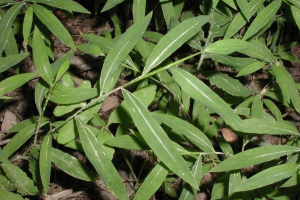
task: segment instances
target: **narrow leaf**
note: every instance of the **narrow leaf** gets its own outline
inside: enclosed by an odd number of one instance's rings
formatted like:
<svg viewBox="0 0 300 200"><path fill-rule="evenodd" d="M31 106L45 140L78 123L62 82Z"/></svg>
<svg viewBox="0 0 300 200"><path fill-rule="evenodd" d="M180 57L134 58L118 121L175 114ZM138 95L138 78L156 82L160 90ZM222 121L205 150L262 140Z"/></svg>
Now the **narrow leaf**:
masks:
<svg viewBox="0 0 300 200"><path fill-rule="evenodd" d="M262 163L272 160L291 153L299 152L300 150L299 148L288 146L276 145L278 146L269 146L259 147L252 149L244 151L228 158L224 161L219 164L211 170L209 171L214 172L218 172L227 171L244 168L245 167Z"/></svg>
<svg viewBox="0 0 300 200"><path fill-rule="evenodd" d="M248 1L246 0L240 0L236 1L242 13L245 17L247 20L248 22L251 16L250 11L249 13L249 8Z"/></svg>
<svg viewBox="0 0 300 200"><path fill-rule="evenodd" d="M119 199L122 200L127 200L129 199L124 185L121 178L118 173L110 159L107 155L104 149L102 144L98 142L97 138L93 134L91 130L85 125L83 123L77 116L76 119L76 124L78 131L82 144L84 151L89 160L96 170L107 187L109 191Z"/></svg>
<svg viewBox="0 0 300 200"><path fill-rule="evenodd" d="M263 101L264 103L271 112L275 117L277 120L278 121L283 121L283 118L281 113L279 109L272 101L268 99L264 99Z"/></svg>
<svg viewBox="0 0 300 200"><path fill-rule="evenodd" d="M167 27L170 28L171 17L172 18L174 19L175 17L174 9L172 1L160 1L160 3L163 14Z"/></svg>
<svg viewBox="0 0 300 200"><path fill-rule="evenodd" d="M35 117L30 118L22 121L18 123L12 127L7 131L10 133L17 132L30 125L37 123L37 122L39 118L39 116L35 116ZM43 122L48 120L50 119L46 117L42 117L42 120Z"/></svg>
<svg viewBox="0 0 300 200"><path fill-rule="evenodd" d="M210 20L210 16L198 16L200 17L195 17L185 21L178 25L166 34L159 42L152 51L147 61L144 69L143 74L147 74L150 71L157 66L167 58L181 46L191 38L199 31L202 26Z"/></svg>
<svg viewBox="0 0 300 200"><path fill-rule="evenodd" d="M23 73L25 74L16 75L6 79L0 82L0 96L8 93L12 91L26 83L34 77L35 77L36 74L34 73Z"/></svg>
<svg viewBox="0 0 300 200"><path fill-rule="evenodd" d="M264 67L265 63L263 62L256 62L254 63L253 63L247 66L240 71L236 76L237 77L244 76L252 73L255 72L260 69Z"/></svg>
<svg viewBox="0 0 300 200"><path fill-rule="evenodd" d="M142 19L145 15L146 7L146 0L134 0L133 2L132 9L133 19L134 23L136 23Z"/></svg>
<svg viewBox="0 0 300 200"><path fill-rule="evenodd" d="M53 135L49 134L48 135L44 137L41 147L39 159L39 167L42 184L46 194L47 194L50 180L51 168L51 162L52 144L52 136Z"/></svg>
<svg viewBox="0 0 300 200"><path fill-rule="evenodd" d="M147 176L138 190L133 199L134 200L141 200L150 199L152 195L156 192L163 182L167 176L168 172L168 170L165 166L160 163L158 163L151 171Z"/></svg>
<svg viewBox="0 0 300 200"><path fill-rule="evenodd" d="M74 50L75 50L75 46L72 38L67 30L57 18L53 13L44 7L40 5L36 4L35 3L32 7L34 12L44 25L59 39L65 44Z"/></svg>
<svg viewBox="0 0 300 200"><path fill-rule="evenodd" d="M101 72L100 83L101 92L102 94L108 81L116 70L120 67L119 66L125 59L133 48L138 42L142 37L146 29L147 28L152 16L152 13L150 13L140 21L131 26L121 37L108 53L104 63L103 67Z"/></svg>
<svg viewBox="0 0 300 200"><path fill-rule="evenodd" d="M44 80L40 78L37 83L36 85L35 92L35 102L37 109L41 116L42 110L42 105L44 98L45 100L45 95L47 94L49 90L49 86Z"/></svg>
<svg viewBox="0 0 300 200"><path fill-rule="evenodd" d="M83 7L79 4L76 2L72 0L33 0L34 2L44 4L57 8L61 8L61 9L74 11L76 12L89 14L90 12Z"/></svg>
<svg viewBox="0 0 300 200"><path fill-rule="evenodd" d="M0 53L1 55L7 43L7 40L11 31L12 26L14 21L20 10L22 8L25 3L15 3L4 15L1 19L0 24L0 28L1 32L0 33Z"/></svg>
<svg viewBox="0 0 300 200"><path fill-rule="evenodd" d="M28 53L24 53L20 54L8 56L1 58L0 59L0 73L4 72L5 71L11 67L15 66L17 64L27 57L30 54Z"/></svg>
<svg viewBox="0 0 300 200"><path fill-rule="evenodd" d="M33 35L32 47L33 49L33 57L35 65L36 68L41 77L50 85L51 85L53 81L53 77L51 67L46 50L46 46L42 37L42 35L40 31L36 25Z"/></svg>
<svg viewBox="0 0 300 200"><path fill-rule="evenodd" d="M220 115L229 124L233 124L237 128L240 124L242 121L237 114L235 114L232 108L222 99L215 93L205 84L200 80L195 77L189 73L181 69L176 68L172 68L171 71L176 81L186 93L199 102L208 108L214 111Z"/></svg>
<svg viewBox="0 0 300 200"><path fill-rule="evenodd" d="M159 125L157 121L152 117L150 113L144 105L133 95L127 91L123 90L123 94L127 105L129 109L131 116L141 134L147 143L151 148L157 156L167 167L184 180L190 184L197 189L198 186L196 182L182 157L171 142L167 135L164 131Z"/></svg>
<svg viewBox="0 0 300 200"><path fill-rule="evenodd" d="M24 17L23 28L23 33L24 45L27 45L28 41L31 31L33 19L33 11L32 7L29 7L26 12Z"/></svg>
<svg viewBox="0 0 300 200"><path fill-rule="evenodd" d="M140 140L134 135L122 135L124 136L119 136L112 139L107 140L104 144L109 146L121 148L128 149L145 150L150 150L151 148L144 142Z"/></svg>
<svg viewBox="0 0 300 200"><path fill-rule="evenodd" d="M15 194L11 192L5 190L1 188L0 187L1 200L24 200L19 194Z"/></svg>
<svg viewBox="0 0 300 200"><path fill-rule="evenodd" d="M112 8L113 8L117 5L123 2L125 0L108 0L101 11L102 12L104 12L111 9Z"/></svg>
<svg viewBox="0 0 300 200"><path fill-rule="evenodd" d="M61 104L70 104L82 102L95 97L98 96L98 92L96 88L71 88L67 90L58 90L51 93L50 100L53 102Z"/></svg>
<svg viewBox="0 0 300 200"><path fill-rule="evenodd" d="M274 16L277 12L281 5L282 1L283 0L276 0L271 3L265 8L261 11L251 24L244 36L242 40L246 40L253 36L255 34L265 26Z"/></svg>
<svg viewBox="0 0 300 200"><path fill-rule="evenodd" d="M296 173L299 169L299 168L298 164L283 164L281 165L272 167L265 170L261 172L256 174L247 180L243 183L242 183L233 191L237 192L246 191L255 189L259 188L278 182L291 176Z"/></svg>
<svg viewBox="0 0 300 200"><path fill-rule="evenodd" d="M52 161L62 170L68 174L72 176L81 180L88 181L94 181L97 177L97 175L89 168L81 162L76 158L72 156L57 149L53 148L52 149Z"/></svg>
<svg viewBox="0 0 300 200"><path fill-rule="evenodd" d="M224 55L226 55L234 52L237 51L248 48L251 44L245 41L237 39L225 39L215 42L207 47L206 48L204 51L210 53Z"/></svg>
<svg viewBox="0 0 300 200"><path fill-rule="evenodd" d="M97 46L93 44L80 44L82 45L77 45L76 48L83 52L87 54L96 55L104 56L104 54L101 49Z"/></svg>

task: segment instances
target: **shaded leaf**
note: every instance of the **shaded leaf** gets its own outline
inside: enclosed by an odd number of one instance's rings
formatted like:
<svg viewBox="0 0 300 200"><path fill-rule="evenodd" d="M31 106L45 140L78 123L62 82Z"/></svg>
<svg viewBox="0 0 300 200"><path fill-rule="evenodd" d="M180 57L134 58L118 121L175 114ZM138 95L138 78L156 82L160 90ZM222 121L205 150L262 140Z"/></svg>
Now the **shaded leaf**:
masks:
<svg viewBox="0 0 300 200"><path fill-rule="evenodd" d="M297 172L299 168L298 164L284 164L276 166L267 169L261 172L256 174L237 187L234 191L237 192L246 191L255 189L268 185L278 182L291 176Z"/></svg>
<svg viewBox="0 0 300 200"><path fill-rule="evenodd" d="M35 186L34 185L33 181L27 177L26 173L21 170L20 168L12 164L2 163L1 166L7 177L12 183L17 190L18 193L25 195L34 195L38 193L39 191L37 187Z"/></svg>
<svg viewBox="0 0 300 200"><path fill-rule="evenodd" d="M247 0L238 0L240 1L236 1L242 13L245 17L247 20L248 22L251 16L250 9L249 11L249 7L248 3L249 4Z"/></svg>
<svg viewBox="0 0 300 200"><path fill-rule="evenodd" d="M11 67L15 66L17 64L27 57L30 54L28 53L22 53L24 54L20 54L8 56L1 58L0 59L0 73L4 72L5 71Z"/></svg>
<svg viewBox="0 0 300 200"><path fill-rule="evenodd" d="M34 73L23 73L25 74L15 75L4 80L0 82L0 96L8 93L12 91L26 83L34 77L35 77L36 74Z"/></svg>
<svg viewBox="0 0 300 200"><path fill-rule="evenodd" d="M35 147L31 149L28 157L29 165L29 170L32 175L32 178L37 185L39 189L43 187L42 184L39 168L39 154L40 146L35 146Z"/></svg>
<svg viewBox="0 0 300 200"><path fill-rule="evenodd" d="M12 133L13 132L17 132L30 125L37 123L37 122L39 118L39 116L35 116L35 117L30 118L22 121L18 123L9 129L8 132ZM47 121L50 119L46 117L42 117L41 120L43 122Z"/></svg>
<svg viewBox="0 0 300 200"><path fill-rule="evenodd" d="M132 10L134 24L135 23L139 21L145 16L146 6L146 0L134 0L132 6Z"/></svg>
<svg viewBox="0 0 300 200"><path fill-rule="evenodd" d="M237 77L244 76L252 73L255 72L260 69L264 67L265 63L263 62L257 62L253 63L249 65L248 65L239 72L236 76Z"/></svg>
<svg viewBox="0 0 300 200"><path fill-rule="evenodd" d="M108 0L101 11L102 12L104 12L111 9L112 8L113 8L117 5L123 2L125 0Z"/></svg>
<svg viewBox="0 0 300 200"><path fill-rule="evenodd" d="M26 3L15 3L11 8L7 10L7 11L1 19L0 24L0 31L1 29L0 36L0 53L1 55L7 43L7 40L10 34L13 23L20 10L23 6Z"/></svg>
<svg viewBox="0 0 300 200"><path fill-rule="evenodd" d="M164 131L159 125L157 121L152 117L150 113L144 105L133 95L127 91L123 90L123 94L127 105L134 122L144 139L154 152L161 161L171 170L184 180L196 188L198 187L193 177L184 160L176 149L171 142L167 135Z"/></svg>
<svg viewBox="0 0 300 200"><path fill-rule="evenodd" d="M88 181L92 181L96 180L97 176L93 171L81 162L76 158L72 156L57 149L53 148L52 149L52 161L62 170L68 174L72 176L81 180Z"/></svg>
<svg viewBox="0 0 300 200"><path fill-rule="evenodd" d="M70 104L82 102L95 97L98 96L98 90L95 88L89 88L91 89L85 88L71 88L67 90L58 90L51 93L50 97L50 101L61 104Z"/></svg>
<svg viewBox="0 0 300 200"><path fill-rule="evenodd" d="M108 190L116 197L121 200L125 200L129 199L127 192L121 178L118 173L110 159L107 155L104 149L102 144L98 142L96 137L93 134L89 127L88 127L76 116L76 124L78 131L82 144L84 151L89 160L96 170L105 184Z"/></svg>
<svg viewBox="0 0 300 200"><path fill-rule="evenodd" d="M76 2L72 0L31 0L37 3L45 4L51 6L55 7L56 8L60 8L65 10L69 10L77 12L89 14L90 12L83 7L79 4Z"/></svg>
<svg viewBox="0 0 300 200"><path fill-rule="evenodd" d="M23 33L24 45L27 45L28 43L28 41L31 31L33 19L33 11L32 7L29 7L26 12L24 17L23 26Z"/></svg>
<svg viewBox="0 0 300 200"><path fill-rule="evenodd" d="M98 55L104 56L104 54L101 49L97 46L93 44L79 44L81 45L76 45L76 48L83 52L87 54Z"/></svg>
<svg viewBox="0 0 300 200"><path fill-rule="evenodd" d="M52 143L52 136L53 135L49 134L48 135L44 137L41 147L40 151L39 160L39 165L40 175L44 190L45 190L45 194L46 192L47 194L50 180L51 169Z"/></svg>
<svg viewBox="0 0 300 200"><path fill-rule="evenodd" d="M166 34L159 42L152 51L148 59L144 68L143 74L147 74L150 71L157 66L167 58L175 51L186 42L191 38L199 31L202 26L210 20L210 16L198 16L200 17L195 17L185 21L181 23Z"/></svg>
<svg viewBox="0 0 300 200"><path fill-rule="evenodd" d="M225 39L215 42L207 47L206 47L204 51L210 53L216 54L225 55L244 49L245 49L251 46L251 44L245 41L237 39Z"/></svg>
<svg viewBox="0 0 300 200"><path fill-rule="evenodd" d="M44 98L45 100L45 95L47 94L49 90L49 86L48 85L44 80L40 78L37 83L36 85L35 92L35 103L38 111L41 116L42 110L42 105Z"/></svg>
<svg viewBox="0 0 300 200"><path fill-rule="evenodd" d="M11 192L5 190L1 188L0 187L1 200L24 200L19 194L15 194Z"/></svg>
<svg viewBox="0 0 300 200"><path fill-rule="evenodd" d="M160 1L160 3L163 14L167 27L170 29L170 26L171 18L175 19L175 16L174 9L172 1Z"/></svg>
<svg viewBox="0 0 300 200"><path fill-rule="evenodd" d="M263 105L261 99L261 97L257 95L255 95L251 107L251 113L250 117L252 118L263 119L264 110L263 109Z"/></svg>
<svg viewBox="0 0 300 200"><path fill-rule="evenodd" d="M163 182L167 176L168 172L168 170L163 164L159 163L151 170L151 171L147 176L140 187L139 188L134 197L133 200L143 200L148 199L156 192Z"/></svg>
<svg viewBox="0 0 300 200"><path fill-rule="evenodd" d="M268 99L264 99L263 101L264 103L275 117L277 120L278 121L283 121L283 118L281 113L279 109L273 102Z"/></svg>
<svg viewBox="0 0 300 200"><path fill-rule="evenodd" d="M105 141L105 143L104 144L109 146L121 148L128 149L145 150L150 150L150 148L147 144L140 140L134 135L124 135L122 136L118 136L112 139Z"/></svg>
<svg viewBox="0 0 300 200"><path fill-rule="evenodd" d="M40 5L36 4L35 3L32 7L34 12L44 25L59 39L65 44L74 50L75 50L76 47L75 46L72 38L67 30L57 18L53 13L44 7Z"/></svg>
<svg viewBox="0 0 300 200"><path fill-rule="evenodd" d="M288 146L276 145L278 146L269 146L259 147L241 152L228 158L222 162L217 165L217 166L210 170L212 172L219 172L232 170L239 169L253 165L254 165L262 163L273 160L282 156L292 153L299 152L300 150L299 148Z"/></svg>

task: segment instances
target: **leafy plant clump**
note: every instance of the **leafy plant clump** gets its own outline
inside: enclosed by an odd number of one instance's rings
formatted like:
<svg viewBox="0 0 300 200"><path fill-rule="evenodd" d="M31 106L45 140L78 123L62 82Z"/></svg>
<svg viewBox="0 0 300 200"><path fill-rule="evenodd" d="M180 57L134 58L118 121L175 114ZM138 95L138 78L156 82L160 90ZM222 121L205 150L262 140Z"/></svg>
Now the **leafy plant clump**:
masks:
<svg viewBox="0 0 300 200"><path fill-rule="evenodd" d="M10 199L55 198L50 185L61 184L56 171L64 172L83 184L93 184L111 194L110 198L144 200L155 196L159 199L195 199L200 194L212 199L299 199L300 159L299 128L292 121L291 115L298 116L300 109L299 84L294 81L291 70L300 60L290 51L298 45L293 39L299 37L300 21L300 2L293 0L163 0L157 1L135 0L122 0L92 1L93 14L110 20L112 30L105 29L102 35L89 32L79 32L86 42L78 45L59 16L54 14L57 10L70 18L80 15L89 16L91 12L73 0L27 0L22 1L0 0L0 79L0 106L3 111L9 103L16 101L11 94L14 90L35 80L34 95L28 97L35 107L24 119L3 133L8 142L1 143L0 156L0 199ZM99 72L95 80L85 78L78 85L73 76L72 60L81 53L97 59L99 66L95 70ZM123 99L104 119L101 114L110 98L115 95ZM34 72L28 72L22 68L25 59L33 59ZM126 163L132 181L122 175L118 162ZM66 50L59 56L54 41L60 41ZM140 158L136 160L129 159L129 152L140 152ZM210 184L205 183L203 177L208 176L214 177ZM86 158L74 157L73 152L78 152ZM177 180L183 181L175 186Z"/></svg>

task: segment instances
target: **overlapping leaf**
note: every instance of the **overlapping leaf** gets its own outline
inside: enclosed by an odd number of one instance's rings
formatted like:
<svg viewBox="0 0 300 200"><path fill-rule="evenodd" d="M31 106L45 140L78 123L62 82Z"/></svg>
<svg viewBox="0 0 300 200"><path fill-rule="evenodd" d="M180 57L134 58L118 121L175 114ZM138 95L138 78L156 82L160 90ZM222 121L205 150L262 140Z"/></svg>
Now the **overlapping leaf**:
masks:
<svg viewBox="0 0 300 200"><path fill-rule="evenodd" d="M124 90L123 89L123 94L128 107L132 118L144 139L154 152L161 161L171 170L184 180L190 184L197 189L198 186L193 177L184 160L176 149L171 142L171 141L155 119L151 115L149 111L145 107L135 96Z"/></svg>
<svg viewBox="0 0 300 200"><path fill-rule="evenodd" d="M133 1L132 7L132 11L134 23L138 22L140 20L145 16L146 6L146 0L137 0Z"/></svg>
<svg viewBox="0 0 300 200"><path fill-rule="evenodd" d="M41 147L39 159L39 167L41 178L42 183L45 191L47 193L49 185L50 180L51 168L52 141L52 135L48 134L50 135L45 136L43 140Z"/></svg>
<svg viewBox="0 0 300 200"><path fill-rule="evenodd" d="M60 8L65 10L69 10L82 13L87 13L87 14L91 13L79 4L76 2L72 0L33 0L34 2L48 5L56 8Z"/></svg>
<svg viewBox="0 0 300 200"><path fill-rule="evenodd" d="M252 45L251 44L245 41L236 39L222 39L224 40L220 40L206 47L204 51L210 53L224 55L226 55L234 52L237 51L248 48Z"/></svg>
<svg viewBox="0 0 300 200"><path fill-rule="evenodd" d="M115 7L117 5L123 2L125 0L108 0L101 11L102 12L104 12L110 9Z"/></svg>

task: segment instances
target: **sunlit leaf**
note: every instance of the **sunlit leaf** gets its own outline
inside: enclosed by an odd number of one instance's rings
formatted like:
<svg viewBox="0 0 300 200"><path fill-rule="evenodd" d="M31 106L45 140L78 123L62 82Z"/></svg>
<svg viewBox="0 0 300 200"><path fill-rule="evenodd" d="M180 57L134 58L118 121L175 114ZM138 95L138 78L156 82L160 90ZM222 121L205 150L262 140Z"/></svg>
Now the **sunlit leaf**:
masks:
<svg viewBox="0 0 300 200"><path fill-rule="evenodd" d="M291 153L299 152L300 150L300 149L296 147L278 145L276 146L270 146L258 147L253 149L247 150L232 156L220 163L210 171L213 172L219 172L232 170L239 169L253 165L254 165L266 162L280 157Z"/></svg>

